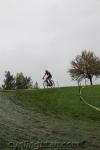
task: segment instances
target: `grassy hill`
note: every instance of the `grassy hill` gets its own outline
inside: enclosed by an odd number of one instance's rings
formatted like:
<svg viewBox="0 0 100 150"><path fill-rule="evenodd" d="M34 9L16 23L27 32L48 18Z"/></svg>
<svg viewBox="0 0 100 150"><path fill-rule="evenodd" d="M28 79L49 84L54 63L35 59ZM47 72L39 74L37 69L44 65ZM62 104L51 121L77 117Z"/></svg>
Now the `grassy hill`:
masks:
<svg viewBox="0 0 100 150"><path fill-rule="evenodd" d="M37 143L46 142L58 142L63 144L65 142L73 147L73 144L80 144L79 149L92 150L100 150L100 112L97 111L91 108L82 102L79 98L78 87L67 87L65 88L44 89L34 90L28 90L8 91L0 92L0 150L13 150L11 149L25 150L25 141L33 144ZM93 87L87 86L83 91L83 95L86 101L100 108L100 86L91 86ZM28 148L27 146L26 150L34 150L32 147ZM70 147L66 149L71 149Z"/></svg>

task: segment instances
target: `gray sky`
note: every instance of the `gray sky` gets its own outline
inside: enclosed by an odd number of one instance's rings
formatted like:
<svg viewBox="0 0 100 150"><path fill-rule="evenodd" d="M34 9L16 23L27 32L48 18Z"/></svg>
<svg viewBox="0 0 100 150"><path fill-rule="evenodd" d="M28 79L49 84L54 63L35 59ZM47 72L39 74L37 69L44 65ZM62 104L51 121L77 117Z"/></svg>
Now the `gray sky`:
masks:
<svg viewBox="0 0 100 150"><path fill-rule="evenodd" d="M60 86L66 85L70 85L75 84L71 80L67 72L70 66L70 62L76 55L81 53L81 51L86 49L94 51L96 55L100 57L100 0L8 0L0 1L0 77L1 75L0 81L0 85L4 77L4 70L10 70L14 75L18 72L22 72L27 75L32 77L33 81L37 81L42 85L42 77L45 70L46 69L50 70L53 74L53 79L54 77L55 83L58 79Z"/></svg>

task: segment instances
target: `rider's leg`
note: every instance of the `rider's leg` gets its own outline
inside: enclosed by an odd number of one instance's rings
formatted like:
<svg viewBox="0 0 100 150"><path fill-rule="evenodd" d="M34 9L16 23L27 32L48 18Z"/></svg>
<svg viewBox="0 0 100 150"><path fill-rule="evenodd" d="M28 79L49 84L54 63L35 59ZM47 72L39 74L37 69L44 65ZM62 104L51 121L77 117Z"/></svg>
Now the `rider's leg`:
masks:
<svg viewBox="0 0 100 150"><path fill-rule="evenodd" d="M49 81L47 76L46 81L48 86L49 84L49 82L47 81Z"/></svg>
<svg viewBox="0 0 100 150"><path fill-rule="evenodd" d="M51 82L52 77L50 77L48 78L50 85L51 87L52 85L52 80Z"/></svg>
<svg viewBox="0 0 100 150"><path fill-rule="evenodd" d="M48 76L46 79L48 86L52 86L51 77L52 76Z"/></svg>

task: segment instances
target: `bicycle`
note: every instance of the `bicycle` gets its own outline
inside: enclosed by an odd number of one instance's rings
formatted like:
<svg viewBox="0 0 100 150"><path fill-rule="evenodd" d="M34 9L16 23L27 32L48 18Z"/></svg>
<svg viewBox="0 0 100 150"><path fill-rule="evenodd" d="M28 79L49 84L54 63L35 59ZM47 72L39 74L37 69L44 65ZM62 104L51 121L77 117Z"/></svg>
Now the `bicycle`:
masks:
<svg viewBox="0 0 100 150"><path fill-rule="evenodd" d="M46 88L51 87L51 88L55 87L55 84L53 80L48 81L48 80L45 79L43 82L43 87Z"/></svg>

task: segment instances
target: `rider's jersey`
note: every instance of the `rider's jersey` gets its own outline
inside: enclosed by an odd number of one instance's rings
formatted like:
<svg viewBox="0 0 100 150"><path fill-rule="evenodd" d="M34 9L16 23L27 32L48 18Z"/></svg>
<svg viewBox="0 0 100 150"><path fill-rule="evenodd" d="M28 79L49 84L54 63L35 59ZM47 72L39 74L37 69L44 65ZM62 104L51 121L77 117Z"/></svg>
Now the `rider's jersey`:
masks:
<svg viewBox="0 0 100 150"><path fill-rule="evenodd" d="M46 72L45 75L49 76L47 77L52 77L52 76L50 72Z"/></svg>

